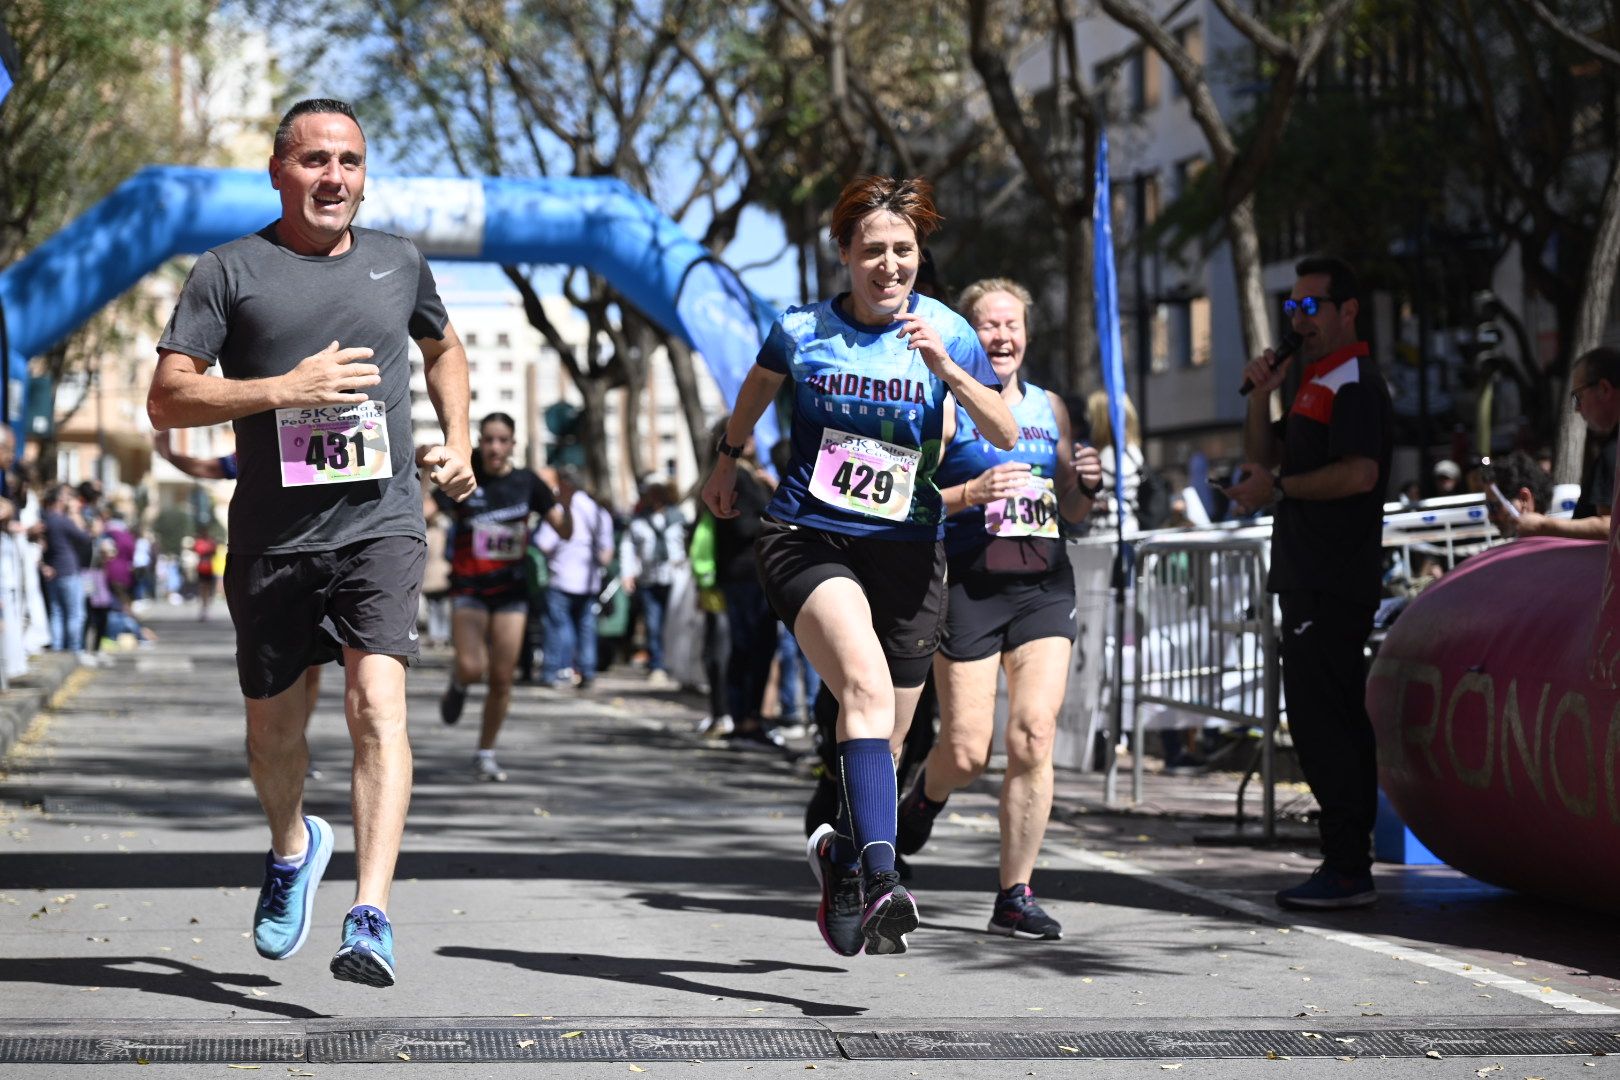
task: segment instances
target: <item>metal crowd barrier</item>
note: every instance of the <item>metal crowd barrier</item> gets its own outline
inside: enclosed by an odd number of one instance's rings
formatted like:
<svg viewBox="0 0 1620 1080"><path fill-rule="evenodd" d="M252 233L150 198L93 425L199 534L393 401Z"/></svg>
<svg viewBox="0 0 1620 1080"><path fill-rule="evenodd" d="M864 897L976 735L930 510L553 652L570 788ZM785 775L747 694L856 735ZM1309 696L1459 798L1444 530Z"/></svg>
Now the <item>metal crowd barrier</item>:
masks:
<svg viewBox="0 0 1620 1080"><path fill-rule="evenodd" d="M1161 531L1139 535L1134 541L1134 666L1129 675L1134 693L1129 707L1132 753L1132 801L1143 801L1145 738L1151 711L1260 728L1259 765L1266 841L1275 839L1275 754L1280 723L1284 715L1278 636L1279 615L1274 596L1265 590L1272 523L1268 520L1255 525L1215 527L1197 531ZM1383 524L1383 543L1395 575L1417 583L1423 557L1434 559L1449 571L1458 561L1501 540L1485 512L1484 497L1476 494L1433 500L1410 508L1388 503ZM1116 793L1118 762L1111 754L1105 782L1105 797L1112 803ZM1238 827L1242 828L1246 776L1238 794Z"/></svg>
<svg viewBox="0 0 1620 1080"><path fill-rule="evenodd" d="M1267 840L1274 836L1274 754L1279 711L1280 670L1274 597L1266 591L1270 528L1236 531L1159 534L1143 539L1137 544L1134 579L1136 630L1132 724L1132 799L1139 803L1143 798L1146 721L1145 710L1156 707L1184 715L1241 724L1259 724L1262 731L1260 770Z"/></svg>

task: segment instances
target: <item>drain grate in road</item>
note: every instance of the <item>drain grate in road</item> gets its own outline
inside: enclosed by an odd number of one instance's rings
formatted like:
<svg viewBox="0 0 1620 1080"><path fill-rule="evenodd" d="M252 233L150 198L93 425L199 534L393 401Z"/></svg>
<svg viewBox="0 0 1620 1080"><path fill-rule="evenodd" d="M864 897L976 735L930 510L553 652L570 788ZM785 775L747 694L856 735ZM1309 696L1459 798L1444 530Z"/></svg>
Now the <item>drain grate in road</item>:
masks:
<svg viewBox="0 0 1620 1080"><path fill-rule="evenodd" d="M836 1059L840 1056L837 1039L831 1032L816 1028L724 1027L572 1028L448 1028L442 1027L352 1028L311 1035L309 1046L310 1062L349 1063L407 1060L430 1062L547 1061L756 1060Z"/></svg>
<svg viewBox="0 0 1620 1080"><path fill-rule="evenodd" d="M90 1033L0 1036L0 1063L225 1063L258 1062L262 1063L301 1062L306 1061L306 1041L302 1033L274 1036L226 1036L212 1037L179 1036L133 1032L109 1033L102 1024L86 1023L85 1028L104 1028Z"/></svg>
<svg viewBox="0 0 1620 1080"><path fill-rule="evenodd" d="M292 1063L585 1061L962 1060L1114 1059L1119 1060L1369 1057L1416 1058L1437 1054L1446 1058L1587 1056L1620 1053L1620 1032L1613 1025L1546 1023L1485 1027L1390 1027L1359 1029L1106 1029L1099 1025L1064 1032L1059 1026L994 1028L981 1021L964 1022L967 1028L909 1028L857 1030L846 1020L830 1028L809 1020L798 1022L648 1019L645 1027L632 1021L580 1019L546 1024L524 1019L465 1018L394 1023L387 1020L235 1023L110 1021L0 1021L0 1063Z"/></svg>
<svg viewBox="0 0 1620 1080"><path fill-rule="evenodd" d="M1365 1031L1235 1030L1043 1032L945 1031L854 1032L841 1034L840 1045L850 1059L1031 1059L1092 1058L1111 1059L1319 1057L1424 1057L1436 1052L1444 1057L1588 1055L1620 1052L1620 1035L1600 1032L1566 1032L1513 1029L1397 1030Z"/></svg>

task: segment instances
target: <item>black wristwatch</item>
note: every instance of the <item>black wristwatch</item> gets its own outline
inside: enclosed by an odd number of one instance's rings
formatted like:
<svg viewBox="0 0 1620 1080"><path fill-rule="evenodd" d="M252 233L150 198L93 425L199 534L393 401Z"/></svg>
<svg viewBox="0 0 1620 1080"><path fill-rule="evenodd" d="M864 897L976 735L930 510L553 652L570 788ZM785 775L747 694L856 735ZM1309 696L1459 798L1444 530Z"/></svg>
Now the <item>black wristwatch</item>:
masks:
<svg viewBox="0 0 1620 1080"><path fill-rule="evenodd" d="M726 456L735 460L740 458L743 452L743 448L739 446L733 446L727 443L723 430L718 437L715 449L717 454Z"/></svg>
<svg viewBox="0 0 1620 1080"><path fill-rule="evenodd" d="M1103 490L1105 485L1103 480L1099 479L1095 486L1089 488L1083 485L1077 485L1079 492L1087 498L1094 501Z"/></svg>

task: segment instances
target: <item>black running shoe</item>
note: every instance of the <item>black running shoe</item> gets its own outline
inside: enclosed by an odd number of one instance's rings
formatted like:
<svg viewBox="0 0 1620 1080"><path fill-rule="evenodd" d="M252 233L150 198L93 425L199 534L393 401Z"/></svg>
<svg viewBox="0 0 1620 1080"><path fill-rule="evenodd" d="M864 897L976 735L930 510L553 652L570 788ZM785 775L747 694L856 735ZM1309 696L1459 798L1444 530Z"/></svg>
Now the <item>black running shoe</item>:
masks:
<svg viewBox="0 0 1620 1080"><path fill-rule="evenodd" d="M865 940L865 952L869 955L889 955L905 953L908 947L906 935L918 927L920 920L915 900L893 871L877 873L865 888L866 911L860 927Z"/></svg>
<svg viewBox="0 0 1620 1080"><path fill-rule="evenodd" d="M460 720L467 695L466 687L458 687L452 682L446 688L439 702L440 716L445 725L454 725Z"/></svg>
<svg viewBox="0 0 1620 1080"><path fill-rule="evenodd" d="M1028 884L1020 884L998 894L991 919L987 928L990 933L1026 940L1059 940L1062 936L1062 926L1041 908Z"/></svg>
<svg viewBox="0 0 1620 1080"><path fill-rule="evenodd" d="M911 790L898 805L896 844L898 854L905 856L915 854L924 846L930 837L935 815L927 809L924 791L924 775L920 772Z"/></svg>
<svg viewBox="0 0 1620 1080"><path fill-rule="evenodd" d="M863 940L862 926L863 896L859 870L844 870L831 862L830 851L836 831L831 824L822 824L807 840L806 851L807 860L820 888L821 897L817 913L817 925L827 945L841 956L854 956L861 951Z"/></svg>

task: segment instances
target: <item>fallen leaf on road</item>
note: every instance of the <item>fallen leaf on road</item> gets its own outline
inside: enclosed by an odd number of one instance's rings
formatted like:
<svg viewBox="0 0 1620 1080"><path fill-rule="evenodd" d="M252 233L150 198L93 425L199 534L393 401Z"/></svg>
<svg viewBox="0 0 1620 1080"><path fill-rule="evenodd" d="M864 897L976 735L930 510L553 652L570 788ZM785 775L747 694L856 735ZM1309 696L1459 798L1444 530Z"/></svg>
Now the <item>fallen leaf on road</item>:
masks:
<svg viewBox="0 0 1620 1080"><path fill-rule="evenodd" d="M1512 966L1528 966L1527 962L1520 960L1514 960L1510 962Z"/></svg>
<svg viewBox="0 0 1620 1080"><path fill-rule="evenodd" d="M1307 1032L1301 1032L1301 1037L1308 1039L1321 1039L1322 1035L1312 1032L1305 1031Z"/></svg>
<svg viewBox="0 0 1620 1080"><path fill-rule="evenodd" d="M1065 1045L1059 1044L1058 1048L1064 1052L1075 1053L1080 1053L1079 1049L1077 1048Z"/></svg>
<svg viewBox="0 0 1620 1080"><path fill-rule="evenodd" d="M254 996L259 997L263 997L268 996L266 991L255 988L251 990L251 991Z"/></svg>
<svg viewBox="0 0 1620 1080"><path fill-rule="evenodd" d="M314 1077L316 1074L312 1072L304 1071L289 1067L288 1072L292 1077Z"/></svg>
<svg viewBox="0 0 1620 1080"><path fill-rule="evenodd" d="M232 1064L228 1064L226 1068L231 1069L249 1071L254 1071L258 1070L262 1067L258 1065Z"/></svg>
<svg viewBox="0 0 1620 1080"><path fill-rule="evenodd" d="M1267 1051L1265 1056L1266 1060L1292 1060L1287 1056L1281 1055L1274 1051Z"/></svg>
<svg viewBox="0 0 1620 1080"><path fill-rule="evenodd" d="M1437 1050L1427 1050L1425 1056L1434 1059L1442 1059L1442 1054Z"/></svg>
<svg viewBox="0 0 1620 1080"><path fill-rule="evenodd" d="M397 1059L404 1061L410 1061L411 1057L409 1053L401 1051L396 1054Z"/></svg>
<svg viewBox="0 0 1620 1080"><path fill-rule="evenodd" d="M577 1038L583 1034L583 1030L577 1030L564 1033L559 1037L566 1039L571 1038Z"/></svg>
<svg viewBox="0 0 1620 1080"><path fill-rule="evenodd" d="M1484 1077L1493 1072L1502 1071L1502 1067L1499 1063L1476 1070L1476 1076L1480 1077Z"/></svg>
<svg viewBox="0 0 1620 1080"><path fill-rule="evenodd" d="M1182 1067L1182 1063L1175 1063L1173 1064L1161 1064L1160 1067L1163 1070L1174 1070Z"/></svg>
<svg viewBox="0 0 1620 1080"><path fill-rule="evenodd" d="M521 1040L518 1043L519 1048L526 1049L535 1045L538 1040L529 1039Z"/></svg>
<svg viewBox="0 0 1620 1080"><path fill-rule="evenodd" d="M1356 1037L1335 1037L1333 1041L1343 1044L1352 1044L1356 1041Z"/></svg>
<svg viewBox="0 0 1620 1080"><path fill-rule="evenodd" d="M647 1071L645 1069L637 1065L632 1064L628 1066L629 1070L630 1071L639 1073Z"/></svg>

